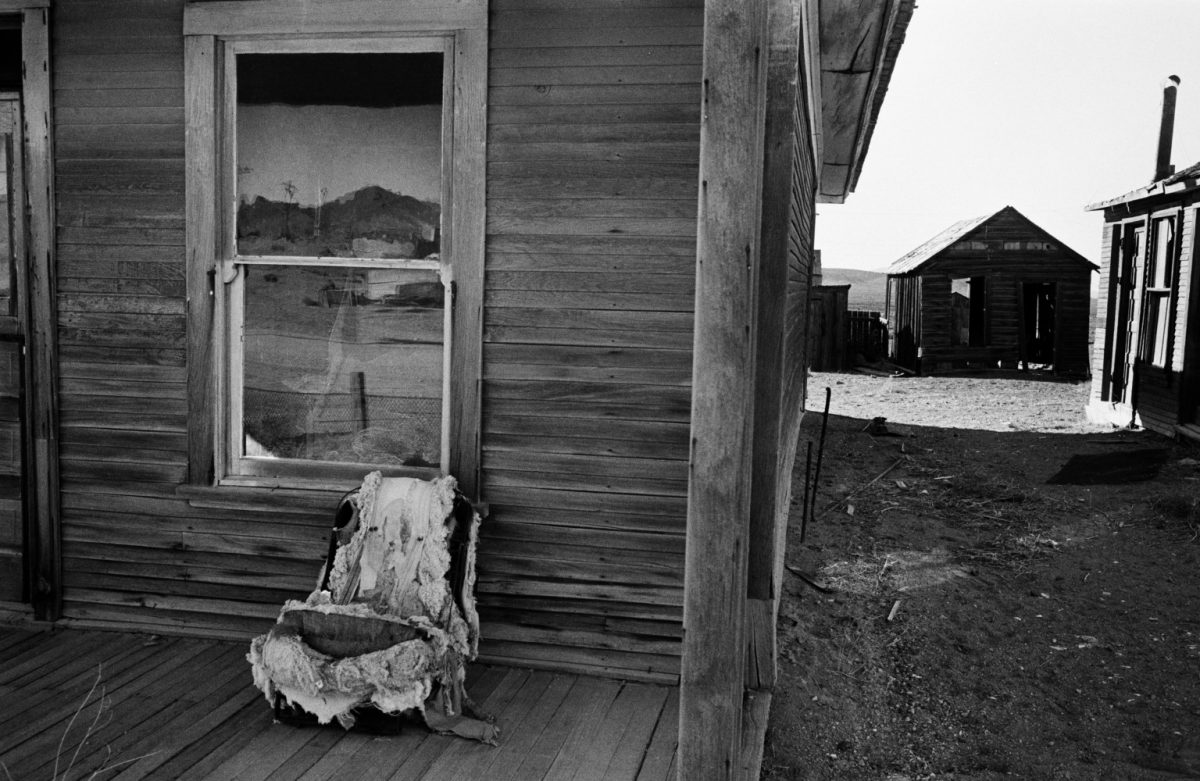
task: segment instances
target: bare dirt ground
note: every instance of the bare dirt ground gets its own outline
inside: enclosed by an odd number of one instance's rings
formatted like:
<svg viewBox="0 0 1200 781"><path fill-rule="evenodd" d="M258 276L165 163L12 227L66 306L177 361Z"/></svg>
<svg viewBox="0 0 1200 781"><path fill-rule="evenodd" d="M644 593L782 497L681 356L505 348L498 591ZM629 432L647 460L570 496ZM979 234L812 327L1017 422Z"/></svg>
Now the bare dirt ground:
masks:
<svg viewBox="0 0 1200 781"><path fill-rule="evenodd" d="M1144 431L1119 431L1087 424L1082 415L1088 385L1006 378L884 378L850 374L813 374L794 490L787 565L833 591L824 594L788 571L779 622L781 677L774 697L763 768L763 779L1159 779L1200 777L1200 452ZM1073 455L1129 453L1164 450L1165 462L1153 480L1118 484L1054 485L1046 483ZM815 518L800 541L805 442L818 439L826 386L833 391ZM874 417L887 417L887 435L863 431Z"/></svg>

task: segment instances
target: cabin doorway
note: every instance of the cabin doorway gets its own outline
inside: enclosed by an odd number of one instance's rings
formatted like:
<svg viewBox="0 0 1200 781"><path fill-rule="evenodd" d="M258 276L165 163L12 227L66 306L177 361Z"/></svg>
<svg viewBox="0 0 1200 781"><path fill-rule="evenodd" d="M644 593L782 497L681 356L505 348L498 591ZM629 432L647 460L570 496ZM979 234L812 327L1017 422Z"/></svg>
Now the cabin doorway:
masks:
<svg viewBox="0 0 1200 781"><path fill-rule="evenodd" d="M1023 328L1026 369L1031 364L1042 366L1048 368L1055 363L1056 285L1052 282L1027 283L1022 284Z"/></svg>
<svg viewBox="0 0 1200 781"><path fill-rule="evenodd" d="M29 439L27 430L26 346L27 312L25 301L26 242L21 127L21 107L19 94L0 91L0 603L27 603L30 599L29 589L27 489L28 480L26 451Z"/></svg>

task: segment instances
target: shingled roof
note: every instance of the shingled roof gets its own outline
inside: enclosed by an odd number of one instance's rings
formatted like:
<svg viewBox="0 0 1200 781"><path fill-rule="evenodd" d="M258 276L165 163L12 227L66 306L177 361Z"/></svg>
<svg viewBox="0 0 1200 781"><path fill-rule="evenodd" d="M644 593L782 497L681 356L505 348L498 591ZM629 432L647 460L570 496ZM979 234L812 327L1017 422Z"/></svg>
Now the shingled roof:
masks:
<svg viewBox="0 0 1200 781"><path fill-rule="evenodd" d="M1065 253L1072 255L1092 268L1098 268L1095 264L1042 229L1018 211L1013 206L1006 206L993 213L960 221L954 224L895 261L888 267L886 273L890 276L903 275L913 272L930 260L977 229L1006 212L1011 212L1047 238L1060 246Z"/></svg>

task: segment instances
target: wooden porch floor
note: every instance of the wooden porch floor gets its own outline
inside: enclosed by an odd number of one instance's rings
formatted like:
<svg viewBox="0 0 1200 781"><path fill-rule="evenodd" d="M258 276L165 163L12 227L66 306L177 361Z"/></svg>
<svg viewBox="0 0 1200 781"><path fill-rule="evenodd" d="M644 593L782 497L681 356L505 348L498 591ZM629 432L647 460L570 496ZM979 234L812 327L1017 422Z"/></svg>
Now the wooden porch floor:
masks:
<svg viewBox="0 0 1200 781"><path fill-rule="evenodd" d="M467 688L473 699L496 717L503 731L499 748L431 734L418 724L394 737L370 736L333 727L297 728L274 723L268 704L251 683L245 643L70 629L41 630L0 626L0 759L13 780L90 777L94 769L106 767L97 779L268 779L286 781L327 779L458 780L596 779L642 781L673 779L678 717L678 689L568 674L482 666L471 668ZM87 707L79 707L99 677Z"/></svg>

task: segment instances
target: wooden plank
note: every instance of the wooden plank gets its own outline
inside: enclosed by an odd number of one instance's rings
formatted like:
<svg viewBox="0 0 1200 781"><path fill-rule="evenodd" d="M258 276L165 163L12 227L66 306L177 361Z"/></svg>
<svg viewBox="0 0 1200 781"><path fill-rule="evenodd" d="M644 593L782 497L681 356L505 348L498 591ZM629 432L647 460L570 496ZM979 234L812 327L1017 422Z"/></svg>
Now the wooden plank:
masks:
<svg viewBox="0 0 1200 781"><path fill-rule="evenodd" d="M405 3L403 14L397 15L392 3L381 0L343 0L335 7L313 4L307 5L303 14L295 14L293 4L287 0L260 0L255 3L247 4L233 0L220 1L185 6L184 36L253 34L262 35L327 35L335 33L404 33L424 30L487 29L487 5L479 0L459 0L449 3L438 0L411 0Z"/></svg>
<svg viewBox="0 0 1200 781"><path fill-rule="evenodd" d="M641 765L637 772L636 781L673 781L675 775L669 772L677 752L679 725L679 690L672 690L668 695L660 713Z"/></svg>
<svg viewBox="0 0 1200 781"><path fill-rule="evenodd" d="M186 244L190 253L187 269L188 311L187 365L188 369L188 483L207 484L214 479L216 398L214 341L222 331L217 324L213 291L217 242L216 188L217 184L216 134L217 78L218 66L215 39L210 36L192 36L185 39L187 153L186 196Z"/></svg>
<svg viewBox="0 0 1200 781"><path fill-rule="evenodd" d="M489 84L493 87L522 86L550 86L556 88L565 85L628 84L695 84L699 77L699 63L658 65L659 64L603 66L584 66L573 59L559 64L543 67L536 67L528 64L523 67L507 68L494 65L489 72Z"/></svg>
<svg viewBox="0 0 1200 781"><path fill-rule="evenodd" d="M516 415L489 415L484 422L484 430L490 434L514 434L526 436L593 438L608 440L625 440L655 443L661 446L686 441L688 434L687 426L677 423L648 420L612 420L565 417L554 418L530 414ZM549 378L553 376L549 366L543 373L534 375ZM592 451L597 455L604 455L603 447L599 445ZM664 455L655 457L670 459L673 457Z"/></svg>
<svg viewBox="0 0 1200 781"><path fill-rule="evenodd" d="M482 336L483 320L484 261L486 241L486 150L487 14L486 3L472 4L483 11L478 29L461 31L455 38L456 84L452 179L454 205L451 255L460 302L455 308L454 347L451 356L451 376L455 378L449 406L451 455L449 467L458 480L460 490L470 499L479 500L480 388L483 371Z"/></svg>
<svg viewBox="0 0 1200 781"><path fill-rule="evenodd" d="M489 491L499 489L518 490L526 488L537 489L577 490L599 494L676 496L685 497L687 493L687 479L670 479L659 477L642 478L638 477L579 475L557 472L508 471L494 468L485 469ZM598 496L596 501L605 501Z"/></svg>
<svg viewBox="0 0 1200 781"><path fill-rule="evenodd" d="M489 142L489 150L492 160L508 162L530 161L595 162L629 164L694 164L698 153L698 144L694 141L657 141L650 139L643 142L631 141L627 142L607 141L593 143L576 141L549 141Z"/></svg>
<svg viewBox="0 0 1200 781"><path fill-rule="evenodd" d="M528 121L522 124L498 125L493 123L488 129L488 134L495 142L513 145L523 144L630 144L641 138L657 143L689 143L698 155L700 140L700 128L684 122L625 122L621 124L572 124L568 122L554 122L550 124L534 124ZM631 209L641 202L650 204L650 209L643 213L650 216L696 217L696 211L683 204L677 204L675 199L632 199L611 201L593 200L576 204L574 208L592 210L603 208L613 210L622 209L633 217L641 213ZM520 208L521 203L514 203L509 208ZM547 203L548 208L557 208L553 203Z"/></svg>
<svg viewBox="0 0 1200 781"><path fill-rule="evenodd" d="M620 683L581 677L570 690L547 727L536 739L512 777L518 779L547 778L570 778L567 772L555 772L555 767L565 771L574 763L571 757L573 751L587 743L594 725L602 716L620 691Z"/></svg>
<svg viewBox="0 0 1200 781"><path fill-rule="evenodd" d="M620 697L606 719L606 728L610 722L614 726L609 734L614 736L610 752L604 732L594 740L589 751L589 758L597 761L586 761L582 772L575 775L578 781L600 781L611 778L633 778L642 762L664 703L671 691L668 687L639 684L627 684L621 695L629 695L624 703Z"/></svg>
<svg viewBox="0 0 1200 781"><path fill-rule="evenodd" d="M586 123L597 125L643 123L692 125L699 121L699 106L682 103L656 104L652 103L612 103L574 106L556 105L537 105L489 106L489 123L499 128L520 124L571 124ZM536 57L539 51L568 51L573 55L587 51L576 47L553 50L519 49L491 51L492 59L507 55L518 59L527 56ZM624 52L663 51L666 47L656 47L652 49L642 48L619 49ZM690 51L699 51L699 47L680 47ZM689 194L694 198L696 193L694 186Z"/></svg>
<svg viewBox="0 0 1200 781"><path fill-rule="evenodd" d="M492 505L496 512L504 512L494 517L512 518L523 522L598 531L647 531L655 528L661 534L683 534L683 511L673 516L661 517L612 510L599 503L593 502L591 508L572 508L568 513L554 506L537 504L537 499L543 498L552 499L554 504L563 503L558 497L543 497L540 492L534 492L532 500L523 498L526 493L512 498L512 502L497 502Z"/></svg>
<svg viewBox="0 0 1200 781"><path fill-rule="evenodd" d="M241 654L242 648L217 647L200 655L198 664L194 660L185 673L159 679L144 688L122 708L113 708L110 712L111 720L95 731L92 738L79 754L74 768L86 776L110 766L115 758L133 758L140 755L129 751L132 745L153 745L159 739L162 722L170 717L171 711L179 708L189 697L188 693L210 686L220 687L232 677L242 678L244 673L235 662Z"/></svg>
<svg viewBox="0 0 1200 781"><path fill-rule="evenodd" d="M214 778L234 778L246 780L263 779L305 746L313 737L317 730L299 729L289 725L275 723L254 737L251 741L237 751L230 753L224 761L211 771L210 776ZM387 741L376 741L375 745L387 745ZM412 740L409 735L402 735L401 740L407 737ZM360 778L360 774L346 776Z"/></svg>
<svg viewBox="0 0 1200 781"><path fill-rule="evenodd" d="M581 528L570 526L571 518L562 518L562 525L549 525L529 521L518 514L489 517L483 528L482 536L490 550L494 546L502 546L503 541L520 542L540 542L553 541L554 545L564 547L562 555L568 557L573 548L580 548L575 554L581 557L593 557L604 554L593 549L624 551L621 555L630 555L636 558L639 553L651 560L667 562L684 554L683 538L678 533L659 533L606 529Z"/></svg>
<svg viewBox="0 0 1200 781"><path fill-rule="evenodd" d="M546 688L528 712L519 729L506 731L506 738L497 750L492 752L485 776L491 781L519 781L526 777L517 774L529 751L552 723L552 719L571 690L580 679L576 676L558 674L552 677Z"/></svg>
<svg viewBox="0 0 1200 781"><path fill-rule="evenodd" d="M695 255L695 240L689 237L634 238L606 236L559 237L518 236L497 236L488 238L487 247L489 252L527 253L532 252L575 254L591 254L668 255L685 257L694 263ZM695 181L693 176L691 197L695 197L694 189ZM565 175L574 175L568 170Z"/></svg>
<svg viewBox="0 0 1200 781"><path fill-rule="evenodd" d="M768 726L768 719L772 695L770 691L755 691L747 694L743 716L742 754L740 760L740 778L755 779L760 777L763 757L764 743Z"/></svg>
<svg viewBox="0 0 1200 781"><path fill-rule="evenodd" d="M616 10L630 8L662 8L669 9L702 7L704 0L587 0L587 7L595 9L603 8ZM578 0L493 0L490 5L493 9L508 11L523 9L548 9L571 11L582 5Z"/></svg>
<svg viewBox="0 0 1200 781"><path fill-rule="evenodd" d="M490 291L510 290L530 292L567 292L657 294L664 296L689 296L694 294L694 278L684 274L631 275L627 273L590 272L584 271L560 272L545 270L531 271L492 271L487 274L487 283Z"/></svg>
<svg viewBox="0 0 1200 781"><path fill-rule="evenodd" d="M199 781L210 777L211 772L230 754L237 751L272 725L272 711L266 704L256 699L222 723L202 739L178 754L157 770L156 777L178 779L182 781Z"/></svg>
<svg viewBox="0 0 1200 781"><path fill-rule="evenodd" d="M485 397L484 410L486 416L534 415L558 417L621 420L641 420L683 423L688 421L690 412L686 402L677 402L674 397L679 393L669 388L663 389L659 386L647 386L648 393L647 398L655 398L655 403L639 406L623 402L551 401L542 400L532 404L538 394L532 393L527 397L505 398ZM521 450L528 452L542 452L536 447L494 447L490 443L484 450L502 451ZM657 398L664 389L668 398Z"/></svg>
<svg viewBox="0 0 1200 781"><path fill-rule="evenodd" d="M493 576L480 572L477 588L480 594L490 594L557 599L592 600L626 602L638 602L675 607L683 605L683 594L681 590L663 587L578 581L534 581L522 578L518 575L500 575Z"/></svg>
<svg viewBox="0 0 1200 781"><path fill-rule="evenodd" d="M623 27L613 27L595 28L583 26L545 30L519 25L507 29L494 24L489 46L494 50L509 48L586 47L595 46L606 47L696 45L701 39L701 26L673 25L669 26Z"/></svg>
<svg viewBox="0 0 1200 781"><path fill-rule="evenodd" d="M528 86L492 87L487 91L489 104L512 106L574 105L659 103L695 106L699 100L699 88L696 84L684 85L568 85L547 89L542 86ZM556 31L551 31L546 35L554 35Z"/></svg>
<svg viewBox="0 0 1200 781"><path fill-rule="evenodd" d="M679 656L680 643L678 638L658 638L636 637L611 631L599 632L572 631L553 628L539 628L528 625L514 625L501 622L489 624L488 643L508 641L514 643L540 644L549 647L562 647L566 649L589 649L627 652L634 648L638 654L655 654L663 656Z"/></svg>
<svg viewBox="0 0 1200 781"><path fill-rule="evenodd" d="M540 253L512 253L490 252L488 258L490 272L504 272L527 271L587 273L619 273L652 276L662 275L674 278L684 275L694 275L694 260L678 256L612 255L594 254L588 255ZM694 202L674 201L685 205L690 210L695 210ZM492 200L499 205L507 202ZM490 318L490 313L486 313L485 318Z"/></svg>
<svg viewBox="0 0 1200 781"><path fill-rule="evenodd" d="M558 67L592 67L609 68L621 66L654 67L688 65L695 66L694 80L699 80L699 68L702 52L700 46L675 45L670 46L622 47L575 47L504 49L497 49L491 52L489 62L492 71L496 72L504 69L542 71L547 75L552 75L553 71L545 71Z"/></svg>
<svg viewBox="0 0 1200 781"><path fill-rule="evenodd" d="M778 597L790 504L791 470L797 441L783 430L788 266L786 247L789 239L789 215L792 209L792 173L798 158L810 144L806 129L794 126L794 111L801 98L799 64L802 53L800 8L791 3L772 2L768 11L769 45L765 118L760 234L762 267L759 274L752 470L750 506L747 595L752 598L771 599ZM774 684L773 666L767 686ZM801 139L799 144L792 144L793 137Z"/></svg>
<svg viewBox="0 0 1200 781"><path fill-rule="evenodd" d="M488 311L485 320L487 327L538 327L546 329L599 330L666 331L692 335L692 318L689 312L618 311L594 309L565 310L510 307Z"/></svg>
<svg viewBox="0 0 1200 781"><path fill-rule="evenodd" d="M172 718L163 722L157 733L128 748L129 759L144 755L142 759L129 765L111 778L122 781L131 781L152 776L159 768L220 727L223 722L245 709L255 707L264 711L269 707L262 702L260 693L236 677L219 687L204 687L207 695L189 707L183 708Z"/></svg>
<svg viewBox="0 0 1200 781"><path fill-rule="evenodd" d="M498 723L504 724L504 717L511 707L518 707L524 701L520 697L521 691L530 679L532 673L527 670L508 669L500 683L481 705L484 712L496 714ZM439 755L422 775L422 781L428 781L475 777L470 775L457 775L459 768L468 763L472 753L471 748L487 752L493 750L486 746L458 747L454 750L446 750ZM544 689L547 682L547 676L539 674L534 685Z"/></svg>
<svg viewBox="0 0 1200 781"><path fill-rule="evenodd" d="M491 24L497 30L516 35L523 31L535 30L540 33L558 30L575 31L582 26L590 30L599 31L611 28L625 29L687 27L698 28L702 25L703 11L697 7L645 8L591 8L581 4L568 13L560 9L546 9L523 8L519 10L493 10Z"/></svg>
<svg viewBox="0 0 1200 781"><path fill-rule="evenodd" d="M35 615L42 620L55 620L61 613L61 583L58 451L58 379L57 374L55 224L54 208L55 168L52 147L51 69L48 10L25 10L22 20L22 87L28 211L30 358L31 375L28 384L32 396L30 433L33 440L32 462L26 465L33 472L33 531L31 543L32 582L40 584L33 595Z"/></svg>
<svg viewBox="0 0 1200 781"><path fill-rule="evenodd" d="M680 350L691 350L691 332L667 331L638 331L631 329L571 329L535 327L499 327L487 326L484 330L484 342L496 344L535 344L564 346L569 345L587 346L660 348Z"/></svg>
<svg viewBox="0 0 1200 781"><path fill-rule="evenodd" d="M11 748L0 757L14 771L23 770L27 762L40 763L44 755L38 755L42 747L34 738L44 735L59 734L58 727L75 713L87 690L85 686L82 691L78 691L79 700L66 701L5 734ZM106 679L108 691L106 708L117 708L147 686L167 675L172 674L177 667L187 663L202 650L198 647L190 649L184 646L176 657L163 656L160 663L152 667L134 665L119 672L110 670ZM94 716L96 704L93 700L91 707L80 712L80 719L89 720ZM52 750L49 754L51 761L55 754Z"/></svg>
<svg viewBox="0 0 1200 781"><path fill-rule="evenodd" d="M685 568L685 631L682 660L679 771L682 777L733 778L740 753L742 678L727 672L743 670L744 644L743 625L753 417L757 278L759 260L761 184L767 58L757 55L766 47L766 3L710 0L705 4L703 132L701 146L701 192L697 251L696 318L693 396L691 478L689 482Z"/></svg>

